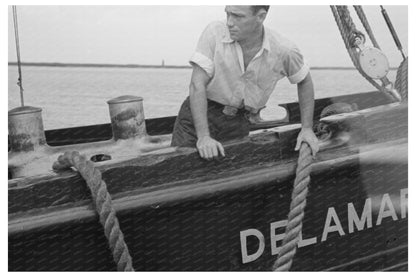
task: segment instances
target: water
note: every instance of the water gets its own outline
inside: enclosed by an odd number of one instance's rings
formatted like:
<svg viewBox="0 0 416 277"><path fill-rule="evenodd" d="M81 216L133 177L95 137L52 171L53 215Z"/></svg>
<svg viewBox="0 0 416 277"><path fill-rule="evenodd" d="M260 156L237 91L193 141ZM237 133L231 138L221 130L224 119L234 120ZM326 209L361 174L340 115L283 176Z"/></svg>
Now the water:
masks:
<svg viewBox="0 0 416 277"><path fill-rule="evenodd" d="M188 94L188 90L191 74L191 69L139 68L79 68L57 67L33 67L27 66L22 69L23 78L25 105L41 107L45 130L52 129L106 123L110 123L107 100L126 94L144 97L144 108L146 118L176 115L182 102ZM376 90L355 70L312 70L312 76L314 81L315 93L316 98L370 91ZM297 94L296 85L292 85L286 80L281 80L278 84L267 105L272 107L282 103L297 101ZM17 83L17 66L8 66L8 104L9 110L20 105L19 87L15 84ZM394 80L395 72L390 72L388 78Z"/></svg>

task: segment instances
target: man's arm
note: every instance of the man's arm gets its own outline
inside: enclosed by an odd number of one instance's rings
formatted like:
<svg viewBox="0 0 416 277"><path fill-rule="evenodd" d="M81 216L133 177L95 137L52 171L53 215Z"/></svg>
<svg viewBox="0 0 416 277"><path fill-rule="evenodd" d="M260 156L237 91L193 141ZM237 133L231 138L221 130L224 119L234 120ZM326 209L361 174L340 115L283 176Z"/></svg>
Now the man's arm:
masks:
<svg viewBox="0 0 416 277"><path fill-rule="evenodd" d="M319 149L318 139L317 138L313 131L313 124L314 102L314 91L312 79L310 73L298 84L298 95L301 114L301 119L302 127L301 131L298 136L296 145L295 150L299 150L300 146L303 141L309 144L310 148L311 146L313 156L315 156Z"/></svg>
<svg viewBox="0 0 416 277"><path fill-rule="evenodd" d="M194 125L196 132L198 140L196 146L198 150L201 157L206 159L210 159L218 156L218 151L223 156L225 156L224 149L222 145L217 141L211 138L209 131L207 115L207 103L206 88L210 78L204 70L197 65L193 65L193 71L191 79L190 88L190 104Z"/></svg>

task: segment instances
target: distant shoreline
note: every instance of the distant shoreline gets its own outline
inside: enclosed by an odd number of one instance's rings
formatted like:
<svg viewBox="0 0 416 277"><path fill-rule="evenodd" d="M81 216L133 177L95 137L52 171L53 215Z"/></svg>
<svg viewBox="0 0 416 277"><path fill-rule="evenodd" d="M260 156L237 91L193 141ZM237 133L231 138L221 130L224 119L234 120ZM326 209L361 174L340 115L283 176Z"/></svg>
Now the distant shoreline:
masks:
<svg viewBox="0 0 416 277"><path fill-rule="evenodd" d="M39 62L22 62L21 65L24 66L36 66L59 67L83 67L106 68L177 68L191 68L191 66L185 65L150 65L127 64L105 64L83 63L59 63ZM17 66L17 62L8 62L8 65Z"/></svg>
<svg viewBox="0 0 416 277"><path fill-rule="evenodd" d="M22 66L55 67L76 67L99 68L150 68L173 69L188 69L193 68L189 65L151 65L129 64L106 64L84 63L62 63L40 62L22 62L21 64ZM329 66L321 66L323 67L317 66L317 67L313 66L309 68L312 70L356 70L356 67ZM17 66L17 62L8 62L8 66ZM392 67L393 70L398 69Z"/></svg>

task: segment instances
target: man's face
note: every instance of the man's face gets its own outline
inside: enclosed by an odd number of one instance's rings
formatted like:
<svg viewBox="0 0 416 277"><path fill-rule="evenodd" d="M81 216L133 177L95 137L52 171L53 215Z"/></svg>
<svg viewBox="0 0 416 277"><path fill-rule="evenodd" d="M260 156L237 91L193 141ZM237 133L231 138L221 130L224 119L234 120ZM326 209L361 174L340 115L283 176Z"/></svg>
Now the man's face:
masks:
<svg viewBox="0 0 416 277"><path fill-rule="evenodd" d="M251 6L245 6L238 5L234 6L226 6L225 10L227 17L227 26L229 30L231 39L237 41L245 40L253 35L253 33L257 32L259 26L262 22L259 16L253 13Z"/></svg>

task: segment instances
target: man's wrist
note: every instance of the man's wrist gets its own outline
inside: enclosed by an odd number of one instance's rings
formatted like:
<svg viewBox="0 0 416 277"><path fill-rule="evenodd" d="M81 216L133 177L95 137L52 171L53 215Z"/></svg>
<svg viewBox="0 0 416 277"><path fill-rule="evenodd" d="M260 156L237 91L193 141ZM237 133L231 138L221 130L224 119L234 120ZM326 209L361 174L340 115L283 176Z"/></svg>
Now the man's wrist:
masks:
<svg viewBox="0 0 416 277"><path fill-rule="evenodd" d="M206 137L210 137L210 136L209 132L208 135L206 132L205 134L197 135L198 139L202 139Z"/></svg>
<svg viewBox="0 0 416 277"><path fill-rule="evenodd" d="M313 130L312 126L302 126L301 129L304 130L309 130L307 131L312 130Z"/></svg>

